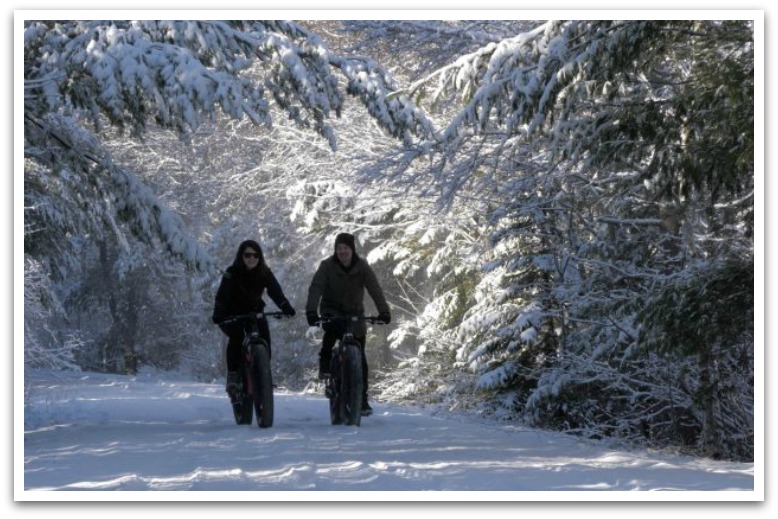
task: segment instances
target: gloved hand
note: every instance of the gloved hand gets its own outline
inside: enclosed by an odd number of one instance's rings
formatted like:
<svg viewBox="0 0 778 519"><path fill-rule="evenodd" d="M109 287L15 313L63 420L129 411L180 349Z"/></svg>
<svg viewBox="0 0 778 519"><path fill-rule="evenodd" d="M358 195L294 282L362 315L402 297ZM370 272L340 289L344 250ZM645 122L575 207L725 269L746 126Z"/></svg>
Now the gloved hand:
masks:
<svg viewBox="0 0 778 519"><path fill-rule="evenodd" d="M317 312L307 312L306 315L307 321L309 326L316 326L317 322L318 320L319 322L319 317Z"/></svg>
<svg viewBox="0 0 778 519"><path fill-rule="evenodd" d="M280 308L282 312L286 315L290 317L292 317L297 313L288 301L285 301L281 306Z"/></svg>
<svg viewBox="0 0 778 519"><path fill-rule="evenodd" d="M391 322L391 318L390 314L387 312L385 313L379 313L378 318L381 321L386 324L388 324Z"/></svg>

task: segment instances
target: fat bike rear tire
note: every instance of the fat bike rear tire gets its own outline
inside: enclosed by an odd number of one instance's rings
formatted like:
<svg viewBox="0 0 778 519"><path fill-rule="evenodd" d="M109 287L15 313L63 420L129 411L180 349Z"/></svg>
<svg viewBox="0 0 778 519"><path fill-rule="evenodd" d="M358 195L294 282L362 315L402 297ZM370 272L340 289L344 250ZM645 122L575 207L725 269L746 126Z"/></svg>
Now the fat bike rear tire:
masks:
<svg viewBox="0 0 778 519"><path fill-rule="evenodd" d="M253 361L251 369L253 392L253 400L254 410L257 416L257 425L261 428L267 428L272 427L274 416L273 388L272 383L272 375L268 350L264 343L256 343L252 345L252 357Z"/></svg>

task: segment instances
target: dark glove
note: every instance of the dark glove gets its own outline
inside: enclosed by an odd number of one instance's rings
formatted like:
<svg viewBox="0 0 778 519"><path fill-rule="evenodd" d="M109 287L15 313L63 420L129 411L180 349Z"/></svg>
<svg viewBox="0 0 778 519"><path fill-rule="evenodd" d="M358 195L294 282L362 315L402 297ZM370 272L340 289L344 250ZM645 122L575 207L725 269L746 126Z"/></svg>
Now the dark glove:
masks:
<svg viewBox="0 0 778 519"><path fill-rule="evenodd" d="M280 308L284 314L290 317L292 317L297 313L288 301L285 301L281 306Z"/></svg>
<svg viewBox="0 0 778 519"><path fill-rule="evenodd" d="M317 312L306 312L306 316L307 320L309 326L315 326L317 325L317 321L319 321L319 317Z"/></svg>
<svg viewBox="0 0 778 519"><path fill-rule="evenodd" d="M391 322L391 318L390 314L387 312L385 313L379 313L378 318L381 321L386 324L388 324Z"/></svg>

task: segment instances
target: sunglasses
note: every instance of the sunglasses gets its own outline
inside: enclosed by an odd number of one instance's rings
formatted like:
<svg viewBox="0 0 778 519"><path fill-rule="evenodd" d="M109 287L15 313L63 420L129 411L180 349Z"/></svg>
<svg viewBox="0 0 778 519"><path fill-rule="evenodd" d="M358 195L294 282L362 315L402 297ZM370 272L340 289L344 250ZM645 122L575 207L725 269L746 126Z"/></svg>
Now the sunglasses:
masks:
<svg viewBox="0 0 778 519"><path fill-rule="evenodd" d="M246 259L253 258L259 259L260 255L259 253L253 252L244 252L242 257Z"/></svg>

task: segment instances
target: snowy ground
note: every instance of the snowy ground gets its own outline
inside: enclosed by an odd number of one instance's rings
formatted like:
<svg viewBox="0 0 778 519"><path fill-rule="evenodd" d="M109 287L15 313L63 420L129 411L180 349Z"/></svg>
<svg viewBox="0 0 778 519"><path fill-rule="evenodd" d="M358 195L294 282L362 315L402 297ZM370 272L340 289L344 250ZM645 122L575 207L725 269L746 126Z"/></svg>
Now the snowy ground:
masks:
<svg viewBox="0 0 778 519"><path fill-rule="evenodd" d="M271 429L235 425L222 386L149 376L130 377L89 374L35 374L36 382L24 414L23 449L23 485L19 478L19 430L16 435L16 499L31 500L105 499L80 493L40 492L54 490L103 491L264 491L227 493L231 500L327 500L478 500L570 499L579 500L653 500L659 496L627 491L693 491L660 493L666 500L757 500L753 464L722 462L650 452L619 449L562 435L491 423L471 418L434 416L423 409L376 403L374 416L364 419L361 427L331 426L324 397L277 391L275 399L275 424ZM140 500L220 500L224 494L208 492L140 493ZM556 491L538 497L533 491Z"/></svg>

